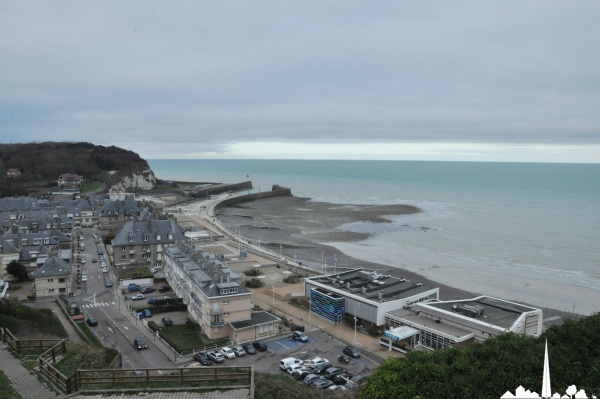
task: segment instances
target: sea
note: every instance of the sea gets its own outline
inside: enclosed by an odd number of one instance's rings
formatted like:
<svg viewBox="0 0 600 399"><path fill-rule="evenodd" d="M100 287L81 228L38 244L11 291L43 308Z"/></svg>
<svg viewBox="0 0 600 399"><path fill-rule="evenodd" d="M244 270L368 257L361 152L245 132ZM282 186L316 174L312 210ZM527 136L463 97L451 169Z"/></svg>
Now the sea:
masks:
<svg viewBox="0 0 600 399"><path fill-rule="evenodd" d="M393 223L353 223L343 226L345 230L371 233L369 240L353 243L328 243L353 257L419 272L431 267L458 266L463 270L488 270L528 278L539 276L557 283L583 287L597 293L600 305L600 164L495 163L467 162L285 160L187 160L149 160L150 167L158 178L165 180L231 183L252 181L255 191L269 190L275 184L290 188L295 196L338 204L408 204L421 208L421 213L389 217Z"/></svg>

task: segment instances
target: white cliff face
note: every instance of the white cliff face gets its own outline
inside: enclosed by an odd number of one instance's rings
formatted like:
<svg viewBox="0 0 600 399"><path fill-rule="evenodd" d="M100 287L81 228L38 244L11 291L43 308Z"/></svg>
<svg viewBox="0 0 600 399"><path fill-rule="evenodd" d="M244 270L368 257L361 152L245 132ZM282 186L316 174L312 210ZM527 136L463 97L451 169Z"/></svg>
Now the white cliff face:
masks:
<svg viewBox="0 0 600 399"><path fill-rule="evenodd" d="M149 190L153 189L156 183L156 178L153 172L149 169L144 169L137 172L130 173L126 176L120 176L118 183L112 185L108 190L109 192L134 191L138 191Z"/></svg>

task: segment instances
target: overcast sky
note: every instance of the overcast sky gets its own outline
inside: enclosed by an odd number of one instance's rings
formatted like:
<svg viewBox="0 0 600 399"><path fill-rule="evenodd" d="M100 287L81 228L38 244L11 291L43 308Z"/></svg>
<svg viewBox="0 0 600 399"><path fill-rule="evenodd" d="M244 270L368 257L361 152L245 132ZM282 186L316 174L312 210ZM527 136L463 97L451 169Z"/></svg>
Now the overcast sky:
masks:
<svg viewBox="0 0 600 399"><path fill-rule="evenodd" d="M600 163L600 1L463 1L457 2L397 1L150 1L5 1L0 2L0 142L58 141L85 141L128 148L147 158L274 158L472 160Z"/></svg>

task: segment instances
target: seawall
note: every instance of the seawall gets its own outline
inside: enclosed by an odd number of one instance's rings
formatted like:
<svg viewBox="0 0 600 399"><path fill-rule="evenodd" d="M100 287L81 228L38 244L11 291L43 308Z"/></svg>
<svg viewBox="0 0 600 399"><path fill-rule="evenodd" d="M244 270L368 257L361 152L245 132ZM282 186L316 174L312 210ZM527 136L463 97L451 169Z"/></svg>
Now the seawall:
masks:
<svg viewBox="0 0 600 399"><path fill-rule="evenodd" d="M281 196L292 196L291 189L287 188L277 185L273 185L271 191L262 192L242 195L237 196L226 199L218 203L215 207L215 212L224 207L240 203L249 202L259 199Z"/></svg>

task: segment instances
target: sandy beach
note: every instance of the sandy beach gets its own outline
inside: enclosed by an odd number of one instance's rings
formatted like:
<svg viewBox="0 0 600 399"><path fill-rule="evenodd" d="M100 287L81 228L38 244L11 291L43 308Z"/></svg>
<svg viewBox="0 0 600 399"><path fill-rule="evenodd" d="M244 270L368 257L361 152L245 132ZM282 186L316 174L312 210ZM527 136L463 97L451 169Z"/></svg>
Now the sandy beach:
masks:
<svg viewBox="0 0 600 399"><path fill-rule="evenodd" d="M544 309L546 319L557 315L562 318L571 317L573 309L582 314L590 314L597 311L599 294L596 290L581 286L555 283L551 278L544 278L544 273L534 277L521 275L518 270L472 270L446 267L442 265L424 268L420 266L398 268L393 259L388 262L370 263L360 251L360 246L347 244L359 244L369 238L369 234L345 231L343 225L358 221L373 223L389 223L388 215L400 215L421 212L418 208L406 205L371 206L367 205L343 205L311 201L307 198L291 197L281 197L260 200L222 209L218 215L220 220L245 238L301 262L321 267L324 260L328 265L328 272L333 267L332 260L336 256L338 268L351 268L361 267L372 270L379 270L433 287L439 287L441 300L462 299L484 294L528 304Z"/></svg>

